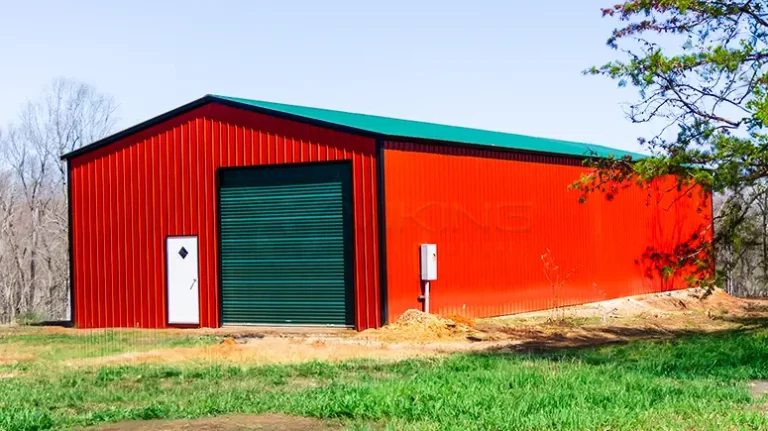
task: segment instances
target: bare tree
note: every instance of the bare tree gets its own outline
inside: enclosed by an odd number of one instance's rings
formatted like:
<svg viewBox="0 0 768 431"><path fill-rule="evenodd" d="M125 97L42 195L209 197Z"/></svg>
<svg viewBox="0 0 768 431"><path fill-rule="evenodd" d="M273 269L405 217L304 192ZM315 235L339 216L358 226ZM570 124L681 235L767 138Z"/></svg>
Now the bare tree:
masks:
<svg viewBox="0 0 768 431"><path fill-rule="evenodd" d="M111 97L101 94L89 85L64 79L56 79L41 99L29 102L21 111L18 121L10 124L0 140L0 248L3 256L0 260L0 297L4 301L0 306L0 322L14 320L25 314L47 319L64 319L68 309L68 296L67 173L65 164L59 160L60 155L106 136L114 128L116 104Z"/></svg>
<svg viewBox="0 0 768 431"><path fill-rule="evenodd" d="M768 183L761 181L749 187L746 187L737 194L733 192L717 196L714 203L716 213L735 214L741 219L733 233L734 241L718 243L716 249L716 261L723 274L725 289L731 294L748 297L765 297L768 293L768 234ZM715 230L724 225L736 225L726 218L715 218ZM726 208L728 206L736 208Z"/></svg>

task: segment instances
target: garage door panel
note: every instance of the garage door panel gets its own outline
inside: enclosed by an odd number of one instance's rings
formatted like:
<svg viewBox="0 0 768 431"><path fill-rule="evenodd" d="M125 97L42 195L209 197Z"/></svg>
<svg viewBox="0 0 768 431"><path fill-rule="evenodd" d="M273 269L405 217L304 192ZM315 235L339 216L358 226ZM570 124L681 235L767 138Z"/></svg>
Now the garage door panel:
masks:
<svg viewBox="0 0 768 431"><path fill-rule="evenodd" d="M222 316L224 324L292 324L353 325L352 225L351 202L351 170L348 163L319 163L302 166L288 166L222 171L220 178L220 195Z"/></svg>
<svg viewBox="0 0 768 431"><path fill-rule="evenodd" d="M319 261L323 259L343 259L344 255L344 248L335 244L312 243L308 244L297 241L287 242L277 244L254 241L250 241L245 240L237 243L221 244L225 247L229 248L234 251L239 251L243 253L252 252L251 254L237 256L233 262L244 261L255 259L283 259L287 258L294 259L305 258ZM318 253L324 253L323 257L318 257ZM253 249L258 247L258 251Z"/></svg>

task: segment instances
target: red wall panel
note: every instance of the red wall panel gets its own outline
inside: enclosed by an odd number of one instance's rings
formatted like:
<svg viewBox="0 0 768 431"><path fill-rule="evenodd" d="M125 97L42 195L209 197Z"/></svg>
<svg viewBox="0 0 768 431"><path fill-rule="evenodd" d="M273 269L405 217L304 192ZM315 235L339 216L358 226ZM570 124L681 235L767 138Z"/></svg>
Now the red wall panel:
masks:
<svg viewBox="0 0 768 431"><path fill-rule="evenodd" d="M387 273L389 322L411 307L421 309L418 248L420 243L436 243L438 252L438 279L431 284L431 311L442 314L459 314L469 317L501 315L684 287L681 274L666 281L644 276L649 263L641 257L647 249L669 251L696 232L711 233L711 207L706 196L664 193L663 185L646 190L636 187L621 191L612 202L597 194L583 204L578 204L578 192L567 188L586 170L578 159L407 143L386 142L384 156L386 215ZM545 274L542 256L546 251L560 269L549 274L567 279L559 289L553 289Z"/></svg>
<svg viewBox="0 0 768 431"><path fill-rule="evenodd" d="M355 265L356 325L359 329L379 326L380 320L377 227L375 141L371 139L216 104L207 104L99 149L70 159L75 315L77 327L132 327L161 328L166 326L166 292L165 241L167 236L198 235L201 326L214 327L220 324L219 307L216 173L219 167L263 165L267 164L350 160L353 167L356 257Z"/></svg>

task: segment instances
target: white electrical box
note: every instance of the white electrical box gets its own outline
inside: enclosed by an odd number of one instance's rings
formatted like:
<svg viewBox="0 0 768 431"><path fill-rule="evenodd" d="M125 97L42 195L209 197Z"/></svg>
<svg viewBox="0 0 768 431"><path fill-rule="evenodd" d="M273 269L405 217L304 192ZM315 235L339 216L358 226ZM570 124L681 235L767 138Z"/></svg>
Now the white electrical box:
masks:
<svg viewBox="0 0 768 431"><path fill-rule="evenodd" d="M421 275L421 280L427 281L436 280L437 278L437 263L436 244L422 244L420 247Z"/></svg>

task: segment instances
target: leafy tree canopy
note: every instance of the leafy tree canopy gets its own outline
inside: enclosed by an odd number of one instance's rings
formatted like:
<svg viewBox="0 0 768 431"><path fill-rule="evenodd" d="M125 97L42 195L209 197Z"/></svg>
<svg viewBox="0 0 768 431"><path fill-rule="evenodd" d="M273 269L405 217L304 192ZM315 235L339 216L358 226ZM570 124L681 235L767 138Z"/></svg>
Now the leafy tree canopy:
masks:
<svg viewBox="0 0 768 431"><path fill-rule="evenodd" d="M602 10L603 15L620 23L606 43L621 53L620 59L589 69L584 73L605 76L617 80L619 86L632 86L638 90L638 100L627 107L628 117L634 122L660 124L660 134L640 141L652 156L643 160L615 159L595 161L595 172L582 178L575 186L581 190L583 200L595 192L603 192L610 198L621 189L617 184L646 184L656 178L673 174L678 179L677 187L684 191L701 189L724 197L724 203L716 210L717 227L713 241L727 247L738 247L742 228L753 204L766 198L768 171L768 44L768 0L630 0ZM704 269L712 263L688 245L683 249L687 256L675 256L679 260L693 256L696 264ZM669 127L678 128L674 139L664 138ZM708 242L700 247L712 246Z"/></svg>

